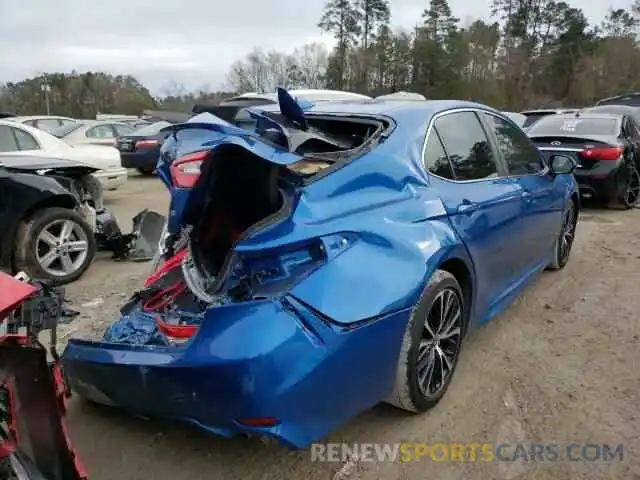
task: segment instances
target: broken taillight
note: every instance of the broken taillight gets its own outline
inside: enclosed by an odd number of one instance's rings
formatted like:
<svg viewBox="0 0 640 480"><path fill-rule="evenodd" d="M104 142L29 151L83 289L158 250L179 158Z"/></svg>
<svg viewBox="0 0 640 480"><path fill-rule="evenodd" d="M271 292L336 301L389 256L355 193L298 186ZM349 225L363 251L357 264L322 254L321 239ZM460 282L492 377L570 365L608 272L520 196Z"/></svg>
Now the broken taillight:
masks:
<svg viewBox="0 0 640 480"><path fill-rule="evenodd" d="M268 297L276 295L288 290L319 268L352 246L357 238L355 234L348 232L336 234L313 239L298 246L290 246L280 249L275 249L269 252L264 251L257 254L242 255L236 273L241 280L231 293L232 297L242 296L263 297ZM239 295L234 295L236 290Z"/></svg>
<svg viewBox="0 0 640 480"><path fill-rule="evenodd" d="M209 152L207 151L200 151L185 155L175 160L171 166L171 175L174 186L178 188L192 188L198 180L201 170L201 163L208 158Z"/></svg>

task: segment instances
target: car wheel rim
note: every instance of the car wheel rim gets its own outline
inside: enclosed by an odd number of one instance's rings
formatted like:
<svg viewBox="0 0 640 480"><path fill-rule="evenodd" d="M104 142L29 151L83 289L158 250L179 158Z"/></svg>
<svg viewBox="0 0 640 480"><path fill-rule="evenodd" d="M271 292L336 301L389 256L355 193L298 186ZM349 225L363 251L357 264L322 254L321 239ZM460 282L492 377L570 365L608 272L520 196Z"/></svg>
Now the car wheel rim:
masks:
<svg viewBox="0 0 640 480"><path fill-rule="evenodd" d="M631 207L637 203L640 196L640 175L635 167L630 169L629 176L625 192L625 203Z"/></svg>
<svg viewBox="0 0 640 480"><path fill-rule="evenodd" d="M575 232L575 221L574 206L571 202L565 215L560 238L560 249L559 256L562 263L567 260L569 256Z"/></svg>
<svg viewBox="0 0 640 480"><path fill-rule="evenodd" d="M418 350L417 367L418 382L421 392L428 398L437 396L446 386L457 360L461 338L463 316L462 311L462 303L458 291L448 288L438 293L431 306L426 318Z"/></svg>
<svg viewBox="0 0 640 480"><path fill-rule="evenodd" d="M82 226L72 220L62 219L51 222L45 226L37 237L35 246L36 250L36 259L41 269L48 274L55 277L63 277L74 273L79 270L87 259L89 244L87 236Z"/></svg>

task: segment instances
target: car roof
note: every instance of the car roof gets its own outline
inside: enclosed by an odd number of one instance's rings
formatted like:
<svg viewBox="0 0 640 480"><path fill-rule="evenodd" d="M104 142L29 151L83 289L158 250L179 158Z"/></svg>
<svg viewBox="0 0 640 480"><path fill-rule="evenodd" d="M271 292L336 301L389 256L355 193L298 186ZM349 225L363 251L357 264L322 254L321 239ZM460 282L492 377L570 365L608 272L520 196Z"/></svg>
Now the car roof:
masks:
<svg viewBox="0 0 640 480"><path fill-rule="evenodd" d="M57 119L63 119L67 120L78 121L79 120L68 117L53 115L34 115L30 116L15 116L10 118L15 122L19 122L31 120L36 120Z"/></svg>
<svg viewBox="0 0 640 480"><path fill-rule="evenodd" d="M499 113L497 110L487 106L472 102L456 100L427 100L423 101L391 99L385 100L372 100L360 101L320 102L305 110L305 113L322 114L344 114L373 116L382 115L397 119L404 116L420 115L421 116L428 115L455 108L478 108ZM272 111L279 111L279 104L254 107L259 110Z"/></svg>
<svg viewBox="0 0 640 480"><path fill-rule="evenodd" d="M608 104L604 105L597 105L581 109L581 111L589 113L594 112L598 112L602 111L604 113L605 108L606 110L615 109L621 112L628 112L630 115L635 114L637 115L640 110L640 107L636 106L625 105L619 104Z"/></svg>
<svg viewBox="0 0 640 480"><path fill-rule="evenodd" d="M554 118L567 119L598 118L611 118L620 119L625 115L621 113L607 112L588 112L584 113L580 112L579 116L574 113L569 113L557 114L552 117Z"/></svg>
<svg viewBox="0 0 640 480"><path fill-rule="evenodd" d="M545 113L553 113L557 114L574 112L580 109L577 108L560 108L556 109L537 109L527 110L520 112L523 115L531 115Z"/></svg>
<svg viewBox="0 0 640 480"><path fill-rule="evenodd" d="M289 94L295 97L300 97L312 101L350 100L368 100L372 97L352 92L336 90L314 89L293 89L288 91ZM246 99L261 99L270 100L276 102L278 101L277 93L252 93L247 93L227 99L226 101Z"/></svg>

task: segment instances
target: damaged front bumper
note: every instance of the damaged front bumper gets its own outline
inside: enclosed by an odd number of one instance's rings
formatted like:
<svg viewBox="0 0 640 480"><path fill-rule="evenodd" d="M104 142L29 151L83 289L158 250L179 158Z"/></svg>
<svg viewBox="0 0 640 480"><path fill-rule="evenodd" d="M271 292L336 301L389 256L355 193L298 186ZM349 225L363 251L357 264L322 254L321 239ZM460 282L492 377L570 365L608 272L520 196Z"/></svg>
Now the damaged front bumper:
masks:
<svg viewBox="0 0 640 480"><path fill-rule="evenodd" d="M109 210L105 209L96 216L95 237L99 250L112 252L115 260L147 261L152 260L158 250L163 234L166 223L166 217L156 212L146 209L137 214L133 219L133 227L131 233L127 234L122 233L115 217Z"/></svg>
<svg viewBox="0 0 640 480"><path fill-rule="evenodd" d="M98 403L116 406L138 414L177 419L193 423L211 432L225 436L252 434L276 438L286 445L301 448L323 437L350 418L389 395L392 385L386 379L392 379L400 343L389 338L401 338L409 311L398 312L356 329L345 331L319 317L291 296L284 299L263 300L231 304L208 309L197 334L188 344L168 347L140 346L71 340L62 357L64 372L72 389L81 396Z"/></svg>

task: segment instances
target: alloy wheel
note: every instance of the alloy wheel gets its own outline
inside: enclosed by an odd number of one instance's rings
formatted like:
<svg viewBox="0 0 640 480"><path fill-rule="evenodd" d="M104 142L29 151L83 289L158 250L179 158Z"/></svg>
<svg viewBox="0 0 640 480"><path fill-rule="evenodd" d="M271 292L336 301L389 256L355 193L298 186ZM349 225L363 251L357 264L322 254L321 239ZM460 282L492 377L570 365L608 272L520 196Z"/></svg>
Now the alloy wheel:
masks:
<svg viewBox="0 0 640 480"><path fill-rule="evenodd" d="M35 247L35 257L42 270L51 276L58 277L66 276L74 273L82 267L87 258L89 249L89 242L85 232L80 224L68 219L59 219L51 222L44 226L36 238Z"/></svg>
<svg viewBox="0 0 640 480"><path fill-rule="evenodd" d="M462 337L462 326L463 318L462 301L457 291L451 288L447 288L438 293L431 306L426 318L418 351L417 367L418 383L422 393L428 398L436 397L445 387L453 371L457 358Z"/></svg>
<svg viewBox="0 0 640 480"><path fill-rule="evenodd" d="M626 205L631 207L636 205L640 197L640 175L634 165L629 168L629 176L626 185L624 196L624 201Z"/></svg>
<svg viewBox="0 0 640 480"><path fill-rule="evenodd" d="M570 202L564 217L563 223L560 236L559 255L560 263L566 263L569 256L574 238L576 225L575 212L575 207L572 201Z"/></svg>

